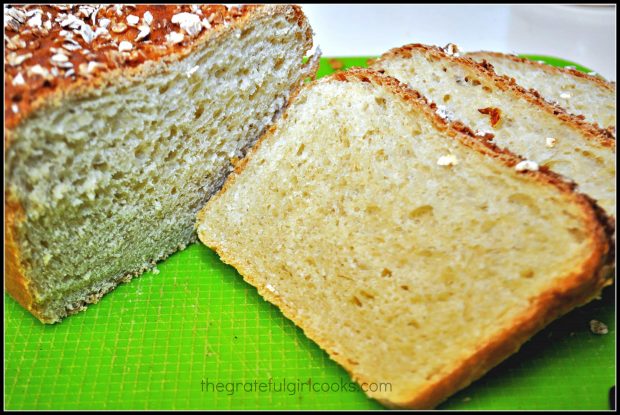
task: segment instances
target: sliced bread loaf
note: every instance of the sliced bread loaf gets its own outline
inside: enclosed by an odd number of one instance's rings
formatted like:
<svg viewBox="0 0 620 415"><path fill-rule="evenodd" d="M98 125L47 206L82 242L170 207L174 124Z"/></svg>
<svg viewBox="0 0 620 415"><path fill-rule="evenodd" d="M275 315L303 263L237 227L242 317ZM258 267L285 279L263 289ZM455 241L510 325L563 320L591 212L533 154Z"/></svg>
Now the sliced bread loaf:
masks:
<svg viewBox="0 0 620 415"><path fill-rule="evenodd" d="M238 8L210 5L116 5L108 6L46 5L5 8L5 120L5 256L6 260L5 285L8 292L43 322L51 324L95 301L120 282L131 278L196 239L193 225L197 211L220 186L231 167L231 159L241 156L285 105L290 95L316 67L303 65L302 58L312 45L311 29L299 7L286 5Z"/></svg>
<svg viewBox="0 0 620 415"><path fill-rule="evenodd" d="M437 106L437 113L449 119L459 120L475 130L476 134L539 165L547 167L577 182L580 190L594 198L611 215L615 215L616 206L615 165L615 140L609 132L600 129L548 103L538 95L521 87L512 79L495 74L491 66L477 63L470 59L457 56L451 46L445 49L417 44L413 44L389 51L371 66L384 73L395 77L420 92Z"/></svg>
<svg viewBox="0 0 620 415"><path fill-rule="evenodd" d="M584 116L586 121L597 124L602 127L615 131L616 121L616 92L615 83L607 82L600 77L587 74L572 68L560 68L516 56L494 52L472 52L464 55L479 62L485 61L493 65L494 71L500 75L506 75L515 79L518 84L526 88L538 91L543 98L562 107L572 114Z"/></svg>
<svg viewBox="0 0 620 415"><path fill-rule="evenodd" d="M430 409L492 368L553 319L596 296L608 282L602 275L611 251L606 216L588 197L575 193L570 185L543 167L538 171L524 170L522 160L474 136L473 132L459 123L448 125L420 95L389 77L361 69L332 75L303 88L286 112L228 178L222 190L212 198L198 216L197 229L200 240L217 251L223 261L234 266L244 278L351 373L367 394L389 406Z"/></svg>

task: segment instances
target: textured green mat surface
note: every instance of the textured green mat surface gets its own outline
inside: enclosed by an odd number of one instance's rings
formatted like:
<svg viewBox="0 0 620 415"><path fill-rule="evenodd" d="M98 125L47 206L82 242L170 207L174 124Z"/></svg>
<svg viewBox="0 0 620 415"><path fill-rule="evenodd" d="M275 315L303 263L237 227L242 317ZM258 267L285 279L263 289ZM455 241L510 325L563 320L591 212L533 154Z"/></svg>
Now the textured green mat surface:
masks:
<svg viewBox="0 0 620 415"><path fill-rule="evenodd" d="M195 244L158 265L160 274L147 273L107 295L97 305L56 325L43 326L5 294L5 408L12 409L381 409L380 405L366 397L361 391L352 389L348 375L273 306L266 302L230 267L220 262L217 255L202 245ZM573 312L554 323L525 345L522 350L468 388L454 396L439 408L446 409L609 409L609 388L615 383L615 288L605 289L603 298ZM603 321L610 327L609 335L593 335L589 329L590 319ZM367 58L344 58L344 68L353 65L365 66ZM319 75L333 71L324 58ZM309 391L309 386L299 385L310 380L319 391Z"/></svg>

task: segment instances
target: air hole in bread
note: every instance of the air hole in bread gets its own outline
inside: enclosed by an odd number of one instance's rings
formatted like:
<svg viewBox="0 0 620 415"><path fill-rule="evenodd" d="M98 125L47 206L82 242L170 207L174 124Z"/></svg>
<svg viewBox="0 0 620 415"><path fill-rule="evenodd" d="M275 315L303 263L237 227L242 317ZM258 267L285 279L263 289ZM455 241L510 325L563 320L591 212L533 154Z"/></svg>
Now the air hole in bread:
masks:
<svg viewBox="0 0 620 415"><path fill-rule="evenodd" d="M410 211L408 215L409 219L419 219L426 216L432 216L433 212L433 207L429 205L424 205L419 207L418 207Z"/></svg>
<svg viewBox="0 0 620 415"><path fill-rule="evenodd" d="M534 277L535 276L535 272L531 269L525 269L520 272L520 276L523 278L529 279Z"/></svg>
<svg viewBox="0 0 620 415"><path fill-rule="evenodd" d="M540 213L540 209L538 207L536 202L529 196L525 194L521 193L514 193L509 196L508 199L509 202L521 205L526 207L530 209L533 213L538 214Z"/></svg>
<svg viewBox="0 0 620 415"><path fill-rule="evenodd" d="M163 84L159 86L158 90L160 95L162 95L166 93L169 89L171 85L171 83L163 83Z"/></svg>
<svg viewBox="0 0 620 415"><path fill-rule="evenodd" d="M196 109L194 114L194 118L197 119L198 119L203 115L204 111L204 106L202 105L198 105Z"/></svg>
<svg viewBox="0 0 620 415"><path fill-rule="evenodd" d="M585 240L586 236L582 229L575 228L571 228L570 227L569 232L571 235L577 242L581 242Z"/></svg>
<svg viewBox="0 0 620 415"><path fill-rule="evenodd" d="M384 268L381 273L381 276L387 278L393 277L392 276L392 271L390 269L386 268Z"/></svg>
<svg viewBox="0 0 620 415"><path fill-rule="evenodd" d="M284 59L277 59L274 65L274 70L279 70L282 66L284 62Z"/></svg>
<svg viewBox="0 0 620 415"><path fill-rule="evenodd" d="M420 325L418 321L416 320L411 320L406 324L409 326L416 328L420 328Z"/></svg>
<svg viewBox="0 0 620 415"><path fill-rule="evenodd" d="M368 299L375 299L375 296L371 293L365 290L361 290L359 291L362 296Z"/></svg>
<svg viewBox="0 0 620 415"><path fill-rule="evenodd" d="M299 147L296 153L297 156L301 156L302 155L304 151L305 146L302 142Z"/></svg>

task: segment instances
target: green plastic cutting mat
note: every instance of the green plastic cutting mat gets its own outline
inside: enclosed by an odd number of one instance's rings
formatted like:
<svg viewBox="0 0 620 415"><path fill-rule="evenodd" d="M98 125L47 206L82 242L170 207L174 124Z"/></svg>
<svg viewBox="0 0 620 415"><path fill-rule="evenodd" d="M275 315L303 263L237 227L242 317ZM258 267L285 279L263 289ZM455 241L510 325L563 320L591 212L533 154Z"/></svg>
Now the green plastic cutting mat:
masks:
<svg viewBox="0 0 620 415"><path fill-rule="evenodd" d="M5 408L10 409L377 409L383 408L358 390L352 391L348 375L273 306L266 302L231 267L224 265L212 251L196 243L158 265L160 274L147 273L107 295L96 305L55 325L42 325L5 294ZM441 405L441 409L609 409L609 389L615 383L615 337L614 288L606 288L602 299L572 312L554 323L523 346L522 350L475 383ZM589 322L593 318L609 325L609 335L595 335L589 331ZM366 65L367 58L339 58L344 67ZM298 385L309 380L320 390L324 388L330 391L310 392ZM319 76L333 72L327 59L322 59ZM268 392L270 378L273 384Z"/></svg>

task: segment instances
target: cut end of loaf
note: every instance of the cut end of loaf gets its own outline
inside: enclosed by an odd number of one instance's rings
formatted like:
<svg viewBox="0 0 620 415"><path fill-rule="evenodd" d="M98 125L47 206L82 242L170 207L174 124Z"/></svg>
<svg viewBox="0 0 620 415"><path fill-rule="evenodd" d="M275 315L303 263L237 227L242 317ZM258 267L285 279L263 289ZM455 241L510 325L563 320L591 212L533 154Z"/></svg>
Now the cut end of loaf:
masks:
<svg viewBox="0 0 620 415"><path fill-rule="evenodd" d="M393 390L367 394L389 406L422 408L433 407L454 392L470 383L517 349L528 337L559 315L599 292L605 281L598 275L608 250L608 237L588 200L572 192L570 187L543 172L518 172L513 168L519 159L460 133L445 123L420 96L389 78L363 69L325 78L302 90L285 115L250 154L248 160L199 214L197 229L202 242L218 251L222 260L236 267L246 281L257 287L261 295L278 307L360 382L388 382ZM445 156L458 163L438 163Z"/></svg>
<svg viewBox="0 0 620 415"><path fill-rule="evenodd" d="M197 211L221 185L232 168L231 160L241 157L285 106L289 98L315 70L316 66L304 66L302 58L312 45L310 28L298 8L291 6L257 8L255 13L228 26L184 56L172 61L144 66L140 76L119 77L105 88L94 88L50 102L11 132L13 138L7 150L5 167L8 195L7 223L11 224L9 246L18 266L8 270L6 289L44 322L56 321L97 299L120 281L140 273L195 238L194 223Z"/></svg>

